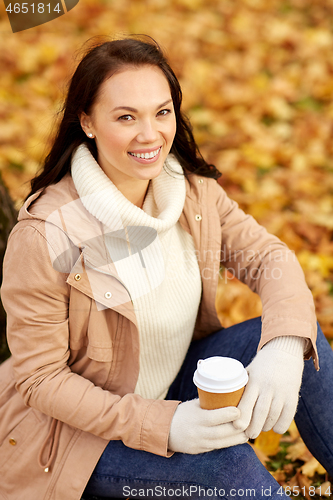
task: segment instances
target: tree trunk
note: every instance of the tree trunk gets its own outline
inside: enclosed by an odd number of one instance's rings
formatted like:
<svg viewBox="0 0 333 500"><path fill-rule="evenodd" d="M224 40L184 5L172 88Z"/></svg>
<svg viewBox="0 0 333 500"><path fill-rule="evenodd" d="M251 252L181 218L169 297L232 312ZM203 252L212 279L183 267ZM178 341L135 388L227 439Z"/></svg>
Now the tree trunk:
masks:
<svg viewBox="0 0 333 500"><path fill-rule="evenodd" d="M5 186L2 181L1 176L0 177L0 284L2 281L2 263L6 247L8 236L17 219L17 214L12 201ZM0 363L6 359L9 355L9 352L6 341L6 317L5 312L0 301Z"/></svg>

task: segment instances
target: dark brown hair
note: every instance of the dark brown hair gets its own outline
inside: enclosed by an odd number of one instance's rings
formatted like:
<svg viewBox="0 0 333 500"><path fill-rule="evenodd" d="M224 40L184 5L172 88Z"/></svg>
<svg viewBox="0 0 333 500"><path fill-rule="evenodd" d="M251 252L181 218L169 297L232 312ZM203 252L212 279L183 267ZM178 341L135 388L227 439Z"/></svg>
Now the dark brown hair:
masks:
<svg viewBox="0 0 333 500"><path fill-rule="evenodd" d="M86 143L93 156L97 160L97 149L94 140L89 140L81 127L79 116L83 112L89 115L98 96L99 90L104 81L126 66L134 66L149 65L159 67L164 74L169 84L175 112L177 126L174 141L170 152L174 154L184 169L186 174L197 173L203 176L217 178L221 175L215 166L208 164L201 155L193 136L191 125L181 110L182 92L177 78L168 63L159 45L151 38L147 36L135 37L96 43L90 47L78 65L70 81L66 98L61 112L63 115L51 149L45 160L42 171L31 182L31 190L28 196L43 188L60 181L66 173L70 172L72 154L81 143Z"/></svg>

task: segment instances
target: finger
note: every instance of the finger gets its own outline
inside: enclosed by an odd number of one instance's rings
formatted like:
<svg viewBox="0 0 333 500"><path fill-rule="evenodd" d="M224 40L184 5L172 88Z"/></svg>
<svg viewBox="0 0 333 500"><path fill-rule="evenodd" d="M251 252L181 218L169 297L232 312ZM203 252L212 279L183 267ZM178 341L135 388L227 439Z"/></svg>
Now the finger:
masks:
<svg viewBox="0 0 333 500"><path fill-rule="evenodd" d="M249 426L252 416L253 409L256 403L259 393L258 386L254 385L249 382L245 390L240 402L237 407L240 411L241 415L239 419L235 420L233 423L234 427L239 430L245 430Z"/></svg>
<svg viewBox="0 0 333 500"><path fill-rule="evenodd" d="M253 410L251 421L248 427L245 432L248 437L252 439L256 438L261 432L269 414L270 410L271 402L271 398L266 395L264 396L260 396L257 401Z"/></svg>
<svg viewBox="0 0 333 500"><path fill-rule="evenodd" d="M245 433L243 432L245 431L236 430L231 422L220 426L217 426L215 430L214 429L215 435L215 439L216 437L220 440L234 436Z"/></svg>
<svg viewBox="0 0 333 500"><path fill-rule="evenodd" d="M208 428L205 433L204 439L207 446L215 449L233 445L242 442L246 442L248 439L243 431L239 431L235 429L231 423L227 423L217 427L213 429L212 428Z"/></svg>
<svg viewBox="0 0 333 500"><path fill-rule="evenodd" d="M200 448L200 452L196 451L195 453L199 453L208 452L217 449L221 449L246 443L248 439L244 432L240 432L226 437L222 437L221 439L217 439L216 436L212 439L207 439L202 441ZM191 451L188 452L191 453Z"/></svg>
<svg viewBox="0 0 333 500"><path fill-rule="evenodd" d="M272 429L278 421L280 417L283 410L283 401L277 399L273 399L271 406L262 430L266 432Z"/></svg>
<svg viewBox="0 0 333 500"><path fill-rule="evenodd" d="M228 407L212 410L203 410L207 413L205 414L207 425L212 426L216 426L234 421L240 417L240 410L235 407Z"/></svg>
<svg viewBox="0 0 333 500"><path fill-rule="evenodd" d="M283 409L279 418L273 428L274 431L280 434L284 434L289 428L292 421L296 412L297 406L297 400L296 402L290 403L285 405Z"/></svg>
<svg viewBox="0 0 333 500"><path fill-rule="evenodd" d="M241 433L229 436L222 441L221 444L220 448L226 448L228 447L246 443L248 440L248 438L243 431Z"/></svg>

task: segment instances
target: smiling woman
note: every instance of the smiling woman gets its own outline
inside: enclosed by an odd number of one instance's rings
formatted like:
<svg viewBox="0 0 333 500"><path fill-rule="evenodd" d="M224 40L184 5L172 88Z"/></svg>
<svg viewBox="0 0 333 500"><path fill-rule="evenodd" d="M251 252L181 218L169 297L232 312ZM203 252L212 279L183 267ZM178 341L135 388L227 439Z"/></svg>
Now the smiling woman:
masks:
<svg viewBox="0 0 333 500"><path fill-rule="evenodd" d="M149 38L130 38L102 43L88 50L71 79L58 131L41 173L32 180L31 192L19 214L19 220L10 235L3 267L2 299L7 315L7 336L12 355L0 368L0 499L76 500L137 495L151 499L173 495L194 498L243 498L245 491L261 500L289 498L256 456L246 441L264 431L286 432L294 416L304 442L329 473L333 473L333 403L331 381L333 377L333 352L316 323L313 301L298 262L286 246L238 208L218 183L219 172L201 157L189 124L181 110L182 93L178 81L157 44ZM200 405L192 378L199 360L215 356L235 358L246 366L249 380L238 406L205 410ZM222 330L215 308L215 299L221 264L258 294L262 300L263 316Z"/></svg>

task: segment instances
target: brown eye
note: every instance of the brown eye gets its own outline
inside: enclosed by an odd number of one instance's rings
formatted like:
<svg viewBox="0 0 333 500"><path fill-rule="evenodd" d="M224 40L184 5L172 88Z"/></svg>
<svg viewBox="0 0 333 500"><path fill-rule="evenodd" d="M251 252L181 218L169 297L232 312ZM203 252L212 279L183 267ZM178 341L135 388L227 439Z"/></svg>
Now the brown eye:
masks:
<svg viewBox="0 0 333 500"><path fill-rule="evenodd" d="M130 115L123 115L119 117L118 120L123 121L130 121L134 118Z"/></svg>
<svg viewBox="0 0 333 500"><path fill-rule="evenodd" d="M167 114L171 113L171 110L169 109L164 109L160 111L159 110L158 115L163 116L167 115Z"/></svg>

